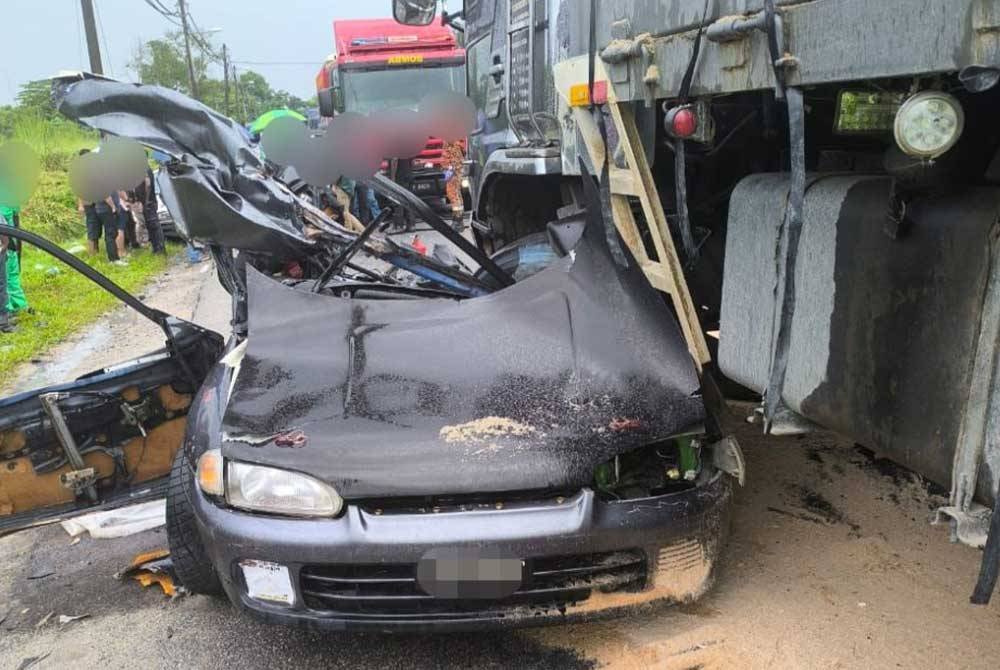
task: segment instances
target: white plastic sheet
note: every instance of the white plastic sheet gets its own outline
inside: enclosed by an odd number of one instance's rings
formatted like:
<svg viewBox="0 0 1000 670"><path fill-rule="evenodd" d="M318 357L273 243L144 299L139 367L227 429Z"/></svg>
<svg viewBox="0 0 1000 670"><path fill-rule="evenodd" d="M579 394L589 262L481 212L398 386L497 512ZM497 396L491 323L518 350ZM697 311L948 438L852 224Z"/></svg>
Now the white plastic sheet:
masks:
<svg viewBox="0 0 1000 670"><path fill-rule="evenodd" d="M161 499L108 511L95 512L60 522L63 529L73 538L88 532L93 539L107 539L125 537L165 525L165 500Z"/></svg>

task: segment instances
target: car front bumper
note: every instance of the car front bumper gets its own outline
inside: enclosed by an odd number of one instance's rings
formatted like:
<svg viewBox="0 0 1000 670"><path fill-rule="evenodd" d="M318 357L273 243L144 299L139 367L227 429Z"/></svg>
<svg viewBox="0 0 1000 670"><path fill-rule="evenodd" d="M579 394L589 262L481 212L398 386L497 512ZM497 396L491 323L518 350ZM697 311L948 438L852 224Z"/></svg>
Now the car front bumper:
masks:
<svg viewBox="0 0 1000 670"><path fill-rule="evenodd" d="M320 520L288 519L249 514L220 507L199 492L194 497L195 514L210 557L232 603L265 620L312 628L396 631L467 630L488 627L550 623L586 618L658 601L687 602L696 599L711 586L713 568L727 530L731 490L729 478L719 473L691 490L649 498L604 503L588 488L567 499L503 505L502 509L413 513L382 513L350 504L340 518ZM641 558L642 579L637 589L608 591L608 583L574 582L572 596L545 604L463 600L458 608L394 611L395 602L380 602L374 610L338 611L338 606L318 606L303 594L302 577L317 569L416 565L428 550L442 547L495 549L524 559L526 565L570 557L622 556L624 551ZM239 563L250 559L286 565L295 594L293 605L281 605L250 598Z"/></svg>

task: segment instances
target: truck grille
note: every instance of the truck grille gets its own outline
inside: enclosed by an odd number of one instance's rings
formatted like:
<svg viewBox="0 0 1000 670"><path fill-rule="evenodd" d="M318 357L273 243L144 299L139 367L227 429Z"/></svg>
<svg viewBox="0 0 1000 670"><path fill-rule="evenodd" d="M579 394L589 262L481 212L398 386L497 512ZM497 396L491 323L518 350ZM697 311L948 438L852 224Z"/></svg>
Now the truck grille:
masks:
<svg viewBox="0 0 1000 670"><path fill-rule="evenodd" d="M603 592L643 590L646 583L646 558L640 550L623 551L555 557L541 557L528 560L525 580L520 590L501 600L446 600L427 595L416 581L416 564L367 564L307 565L300 570L300 588L307 607L324 613L346 615L353 617L446 618L500 617L519 608L561 609L570 604L585 601L595 588Z"/></svg>

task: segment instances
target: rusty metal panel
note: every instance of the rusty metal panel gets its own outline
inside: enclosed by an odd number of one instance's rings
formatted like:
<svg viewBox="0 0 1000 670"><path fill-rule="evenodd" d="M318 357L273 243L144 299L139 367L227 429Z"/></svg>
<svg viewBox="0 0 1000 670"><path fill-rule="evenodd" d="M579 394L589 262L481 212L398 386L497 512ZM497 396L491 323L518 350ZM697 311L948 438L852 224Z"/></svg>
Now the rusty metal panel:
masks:
<svg viewBox="0 0 1000 670"><path fill-rule="evenodd" d="M1000 4L994 0L816 0L777 2L784 18L788 50L800 60L798 70L791 73L790 85L805 85L955 71L967 65L1000 65ZM673 97L677 92L692 50L694 35L704 7L703 0L608 0L599 4L597 47L602 48L611 41L615 23L628 18L632 34L653 33L660 77L656 97ZM722 44L704 41L692 88L693 95L719 94L773 87L773 74L763 32ZM560 24L560 37L568 46L569 57L588 53L587 11L575 11ZM760 12L763 0L719 0L709 12L708 23L722 16ZM629 80L615 85L615 92L621 100L640 99L643 89ZM633 76L638 64L631 64Z"/></svg>

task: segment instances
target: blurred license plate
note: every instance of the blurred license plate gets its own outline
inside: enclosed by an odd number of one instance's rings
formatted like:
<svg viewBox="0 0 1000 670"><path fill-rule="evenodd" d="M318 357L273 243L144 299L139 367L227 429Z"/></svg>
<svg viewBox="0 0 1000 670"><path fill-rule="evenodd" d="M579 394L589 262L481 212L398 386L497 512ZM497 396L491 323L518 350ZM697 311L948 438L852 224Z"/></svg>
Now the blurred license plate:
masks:
<svg viewBox="0 0 1000 670"><path fill-rule="evenodd" d="M476 548L436 548L427 552L418 564L417 579L422 589L434 597L444 599L498 599L507 597L519 589L523 581L524 563L522 559L506 555L497 550L484 550Z"/></svg>
<svg viewBox="0 0 1000 670"><path fill-rule="evenodd" d="M423 192L432 191L434 184L430 182L418 182L413 185L413 190L416 192Z"/></svg>
<svg viewBox="0 0 1000 670"><path fill-rule="evenodd" d="M292 586L288 568L283 565L264 561L250 560L244 560L240 563L247 589L248 596L255 599L288 605L294 604L294 590Z"/></svg>

